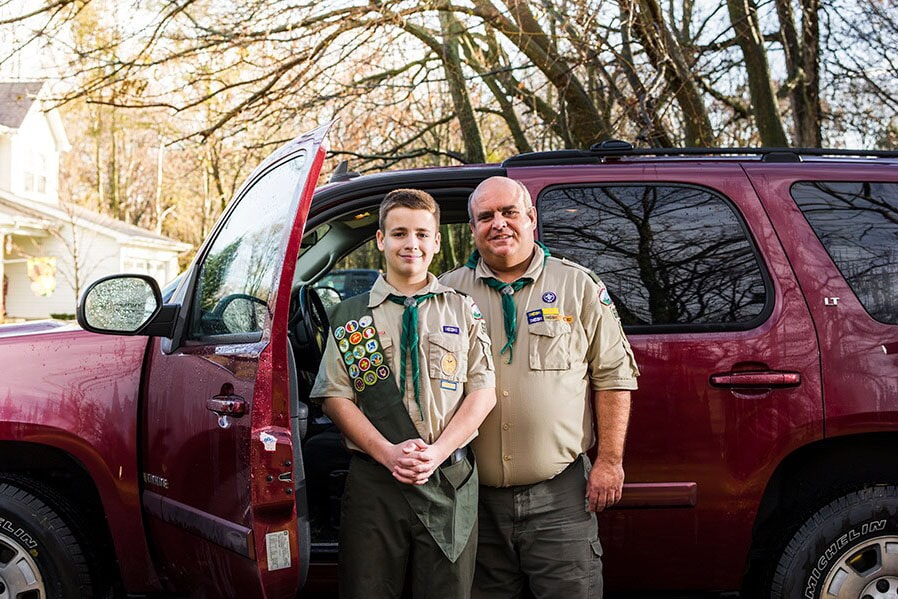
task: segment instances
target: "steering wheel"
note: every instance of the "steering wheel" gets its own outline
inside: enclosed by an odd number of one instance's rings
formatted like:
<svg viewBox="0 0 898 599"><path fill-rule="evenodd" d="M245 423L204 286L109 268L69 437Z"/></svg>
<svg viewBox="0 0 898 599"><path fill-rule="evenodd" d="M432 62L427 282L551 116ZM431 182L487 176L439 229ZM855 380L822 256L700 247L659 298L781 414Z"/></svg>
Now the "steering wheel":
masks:
<svg viewBox="0 0 898 599"><path fill-rule="evenodd" d="M291 305L295 307L288 323L288 328L294 338L298 365L305 370L316 372L321 361L326 341L329 334L329 324L327 314L323 304L315 288L310 285L304 285L294 289L291 295Z"/></svg>

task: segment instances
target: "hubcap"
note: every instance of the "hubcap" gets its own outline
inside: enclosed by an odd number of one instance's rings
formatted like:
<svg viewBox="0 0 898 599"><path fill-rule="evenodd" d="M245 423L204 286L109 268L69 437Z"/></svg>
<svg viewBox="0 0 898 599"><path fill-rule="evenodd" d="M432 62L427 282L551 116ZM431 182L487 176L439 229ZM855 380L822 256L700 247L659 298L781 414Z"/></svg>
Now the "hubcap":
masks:
<svg viewBox="0 0 898 599"><path fill-rule="evenodd" d="M43 579L36 563L33 558L18 541L0 532L0 599L14 599L26 593L28 597L42 598L46 597Z"/></svg>
<svg viewBox="0 0 898 599"><path fill-rule="evenodd" d="M867 540L846 554L835 564L826 577L822 586L821 599L849 598L854 599L895 599L898 595L898 536L884 536Z"/></svg>

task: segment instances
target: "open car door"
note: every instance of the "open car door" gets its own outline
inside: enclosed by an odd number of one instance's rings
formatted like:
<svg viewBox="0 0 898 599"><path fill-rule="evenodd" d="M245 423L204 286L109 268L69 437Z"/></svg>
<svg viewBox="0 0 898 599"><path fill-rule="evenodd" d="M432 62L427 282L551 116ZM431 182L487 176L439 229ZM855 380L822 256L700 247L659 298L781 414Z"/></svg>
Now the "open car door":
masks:
<svg viewBox="0 0 898 599"><path fill-rule="evenodd" d="M293 450L300 442L291 429L291 403L296 395L288 366L291 357L287 337L291 280L312 196L324 158L326 126L295 139L268 157L243 185L195 259L170 301L177 311L172 337L152 339L148 351L143 403L141 469L143 513L157 569L169 591L196 597L295 597L308 568L309 548L301 455Z"/></svg>

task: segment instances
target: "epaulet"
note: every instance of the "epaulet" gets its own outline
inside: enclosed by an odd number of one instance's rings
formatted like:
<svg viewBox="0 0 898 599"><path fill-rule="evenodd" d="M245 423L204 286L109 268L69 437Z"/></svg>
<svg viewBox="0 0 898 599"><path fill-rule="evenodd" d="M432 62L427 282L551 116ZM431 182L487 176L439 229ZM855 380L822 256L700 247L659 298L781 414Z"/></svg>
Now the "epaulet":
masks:
<svg viewBox="0 0 898 599"><path fill-rule="evenodd" d="M456 273L465 269L464 265L457 265L450 270L444 272L437 277L438 281L442 282L445 278L455 274Z"/></svg>
<svg viewBox="0 0 898 599"><path fill-rule="evenodd" d="M603 284L597 275L590 269L580 264L563 257L554 257L554 256L548 259L554 259L561 263L564 266L573 268L586 274L592 281L598 285L602 285Z"/></svg>

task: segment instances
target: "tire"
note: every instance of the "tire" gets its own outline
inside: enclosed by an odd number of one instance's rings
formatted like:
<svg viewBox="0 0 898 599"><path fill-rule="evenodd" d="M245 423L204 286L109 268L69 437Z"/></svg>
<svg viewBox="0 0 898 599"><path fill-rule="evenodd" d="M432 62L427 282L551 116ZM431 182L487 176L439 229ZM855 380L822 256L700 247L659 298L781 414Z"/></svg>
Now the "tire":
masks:
<svg viewBox="0 0 898 599"><path fill-rule="evenodd" d="M881 599L898 597L898 486L878 486L849 493L829 503L805 522L787 545L777 564L771 586L771 597L779 599Z"/></svg>
<svg viewBox="0 0 898 599"><path fill-rule="evenodd" d="M69 599L94 597L91 576L84 550L72 531L72 527L60 516L68 507L61 498L54 496L53 501L61 507L55 511L42 499L14 483L0 481L0 586L0 597L16 597L23 596L36 599Z"/></svg>

